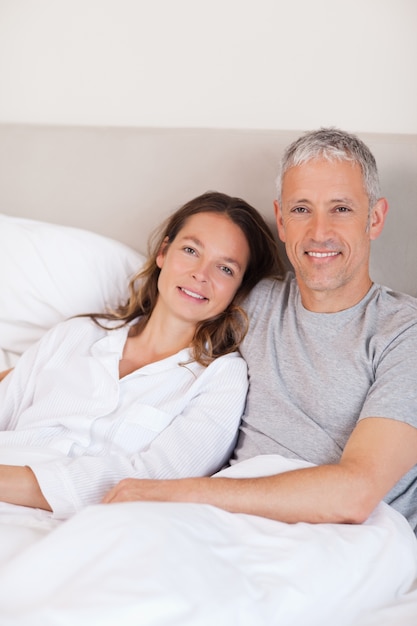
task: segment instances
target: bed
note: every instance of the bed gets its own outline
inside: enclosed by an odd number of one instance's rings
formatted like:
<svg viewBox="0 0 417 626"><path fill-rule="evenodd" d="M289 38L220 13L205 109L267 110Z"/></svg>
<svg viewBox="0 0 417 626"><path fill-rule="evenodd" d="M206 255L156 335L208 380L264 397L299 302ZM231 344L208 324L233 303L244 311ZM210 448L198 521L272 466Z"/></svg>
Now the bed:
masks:
<svg viewBox="0 0 417 626"><path fill-rule="evenodd" d="M417 622L417 541L404 519L384 503L361 526L286 524L247 515L233 515L207 505L160 503L93 505L65 521L56 520L50 513L0 503L0 624L6 626L111 625L178 626L281 624L288 626L414 626ZM15 365L21 353L57 321L76 313L101 309L123 297L126 279L141 265L149 233L164 217L187 200L211 188L246 198L273 224L274 177L282 148L300 132L186 129L138 129L2 125L0 133L0 370ZM378 159L383 190L392 209L383 236L374 243L371 267L374 280L417 296L417 213L414 206L417 195L417 136L361 134ZM272 455L255 458L222 471L231 477L264 475L298 468L301 463ZM18 462L18 453L11 458L1 449L0 463Z"/></svg>

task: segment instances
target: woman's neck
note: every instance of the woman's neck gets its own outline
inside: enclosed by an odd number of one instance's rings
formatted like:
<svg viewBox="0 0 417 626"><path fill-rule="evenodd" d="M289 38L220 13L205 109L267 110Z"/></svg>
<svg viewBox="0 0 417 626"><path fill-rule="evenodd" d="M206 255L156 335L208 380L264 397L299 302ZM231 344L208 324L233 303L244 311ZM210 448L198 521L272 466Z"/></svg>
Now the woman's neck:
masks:
<svg viewBox="0 0 417 626"><path fill-rule="evenodd" d="M159 316L152 314L144 326L140 322L130 329L124 348L122 358L119 364L119 372L120 378L142 367L169 357L190 346L194 335L195 329L183 324L176 320L159 319Z"/></svg>

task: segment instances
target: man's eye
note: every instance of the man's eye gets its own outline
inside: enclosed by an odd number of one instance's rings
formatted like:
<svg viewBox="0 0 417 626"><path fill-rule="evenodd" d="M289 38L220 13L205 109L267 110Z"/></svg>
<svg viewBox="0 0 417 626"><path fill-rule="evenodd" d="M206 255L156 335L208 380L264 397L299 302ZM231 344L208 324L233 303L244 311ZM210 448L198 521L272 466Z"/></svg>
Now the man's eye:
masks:
<svg viewBox="0 0 417 626"><path fill-rule="evenodd" d="M294 213L306 213L307 211L308 210L304 207L294 207L291 211Z"/></svg>
<svg viewBox="0 0 417 626"><path fill-rule="evenodd" d="M340 207L336 207L336 211L340 213L347 213L351 211L350 207L342 206Z"/></svg>

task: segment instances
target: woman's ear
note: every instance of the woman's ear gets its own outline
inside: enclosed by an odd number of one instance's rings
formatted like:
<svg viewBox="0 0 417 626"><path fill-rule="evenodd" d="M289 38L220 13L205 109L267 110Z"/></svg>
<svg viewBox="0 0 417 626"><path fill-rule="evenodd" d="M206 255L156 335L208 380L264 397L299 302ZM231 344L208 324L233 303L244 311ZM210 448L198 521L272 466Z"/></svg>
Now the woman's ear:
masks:
<svg viewBox="0 0 417 626"><path fill-rule="evenodd" d="M165 256L169 242L169 238L167 237L166 236L161 245L157 255L156 258L156 262L157 266L161 269L163 266L165 258Z"/></svg>

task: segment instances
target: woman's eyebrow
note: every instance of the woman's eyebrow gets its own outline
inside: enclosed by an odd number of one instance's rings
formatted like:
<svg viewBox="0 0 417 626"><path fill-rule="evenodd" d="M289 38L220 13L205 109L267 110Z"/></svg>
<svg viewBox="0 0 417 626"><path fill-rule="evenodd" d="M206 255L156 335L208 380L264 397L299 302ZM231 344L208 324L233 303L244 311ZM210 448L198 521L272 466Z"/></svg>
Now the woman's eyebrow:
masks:
<svg viewBox="0 0 417 626"><path fill-rule="evenodd" d="M198 238L198 237L191 235L184 235L181 239L182 242L190 242L197 246L203 248L204 250L204 244ZM230 265L234 265L236 267L240 270L242 269L240 263L235 259L231 257L220 257L220 260L225 263Z"/></svg>

